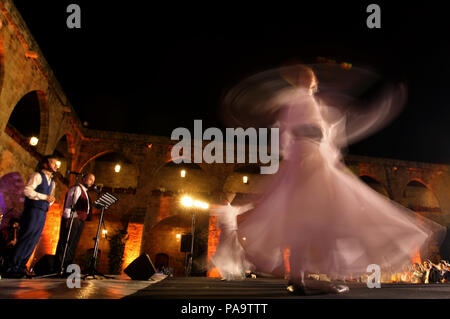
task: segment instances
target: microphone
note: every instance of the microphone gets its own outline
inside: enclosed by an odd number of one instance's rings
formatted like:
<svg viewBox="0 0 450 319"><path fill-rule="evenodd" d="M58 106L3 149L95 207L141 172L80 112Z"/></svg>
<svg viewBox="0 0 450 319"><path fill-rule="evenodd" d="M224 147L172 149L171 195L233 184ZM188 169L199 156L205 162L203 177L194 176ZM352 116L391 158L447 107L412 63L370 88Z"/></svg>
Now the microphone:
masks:
<svg viewBox="0 0 450 319"><path fill-rule="evenodd" d="M103 185L99 186L98 185L94 185L92 188L92 190L98 194L101 192L101 189Z"/></svg>

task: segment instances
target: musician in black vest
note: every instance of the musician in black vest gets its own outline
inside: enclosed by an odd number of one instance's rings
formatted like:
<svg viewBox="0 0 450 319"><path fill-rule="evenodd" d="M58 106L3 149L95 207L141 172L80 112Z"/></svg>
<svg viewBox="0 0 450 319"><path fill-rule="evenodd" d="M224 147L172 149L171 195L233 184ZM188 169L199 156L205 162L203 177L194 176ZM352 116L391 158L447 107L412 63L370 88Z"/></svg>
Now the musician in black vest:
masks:
<svg viewBox="0 0 450 319"><path fill-rule="evenodd" d="M36 246L37 245L44 227L48 209L55 202L55 184L53 180L53 176L57 171L58 167L57 162L57 158L53 156L46 156L39 164L38 171L32 174L27 183L24 189L25 198L24 209L20 218L20 223L21 227L18 238L10 259L7 264L6 273L2 275L6 278L22 278L26 276L26 264Z"/></svg>
<svg viewBox="0 0 450 319"><path fill-rule="evenodd" d="M90 209L90 204L88 190L95 182L95 178L94 174L84 174L81 183L75 185L68 190L65 199L64 209L61 221L60 234L56 254L56 261L58 268L60 268L64 253L64 250L70 226L71 209L73 204L73 212L74 216L67 249L64 262L64 270L68 265L72 264L79 241L84 227L84 223L88 216Z"/></svg>

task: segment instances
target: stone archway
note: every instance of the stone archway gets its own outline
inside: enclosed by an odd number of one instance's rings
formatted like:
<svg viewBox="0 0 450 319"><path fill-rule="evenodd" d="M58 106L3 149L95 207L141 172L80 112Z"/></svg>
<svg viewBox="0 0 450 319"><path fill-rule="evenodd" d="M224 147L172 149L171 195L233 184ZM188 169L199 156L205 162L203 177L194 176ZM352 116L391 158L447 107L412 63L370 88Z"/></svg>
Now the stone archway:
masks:
<svg viewBox="0 0 450 319"><path fill-rule="evenodd" d="M164 191L179 192L183 193L202 192L207 192L210 188L206 185L207 181L207 173L198 165L194 163L184 163L176 164L172 161L169 161L155 171L153 178L155 189L161 189ZM184 176L182 173L184 170Z"/></svg>
<svg viewBox="0 0 450 319"><path fill-rule="evenodd" d="M185 252L181 252L181 235L190 233L191 229L191 219L189 215L178 214L180 215L171 216L164 219L157 223L150 231L146 239L142 252L149 254L150 258L155 262L157 254L164 254L168 256L169 262L168 266L173 269L174 276L184 276L185 256L186 258ZM198 253L200 240L197 237L194 241L194 256L197 257L196 252ZM180 238L176 235L179 234Z"/></svg>
<svg viewBox="0 0 450 319"><path fill-rule="evenodd" d="M387 188L376 179L368 175L361 175L360 178L363 182L376 191L381 194L389 198L390 198L389 192L388 192Z"/></svg>
<svg viewBox="0 0 450 319"><path fill-rule="evenodd" d="M111 150L100 152L93 156L81 166L80 171L85 173L89 172L94 174L96 177L96 183L101 184L106 187L117 188L125 188L136 189L138 184L139 170L136 164L127 157L121 153ZM116 165L120 165L120 171L116 172L115 167Z"/></svg>
<svg viewBox="0 0 450 319"><path fill-rule="evenodd" d="M204 169L193 163L176 164L170 161L162 165L152 177L152 188L147 191L147 207L146 229L151 229L157 223L164 219L180 212L183 208L180 203L181 196L189 196L195 199L210 203L214 196L211 192L214 187L214 182ZM186 175L181 175L181 170L185 171Z"/></svg>
<svg viewBox="0 0 450 319"><path fill-rule="evenodd" d="M97 152L94 154L89 156L83 161L80 162L78 166L79 166L79 171L82 171L88 163L89 163L97 158L102 156L106 154L114 152L113 150L108 150L110 149L99 152Z"/></svg>
<svg viewBox="0 0 450 319"><path fill-rule="evenodd" d="M149 199L147 202L147 211L144 231L142 243L142 251L152 252L152 245L165 245L163 237L170 242L174 240L171 234L175 231L181 233L190 232L191 222L191 218L190 211L181 205L180 201L182 196L186 195L196 199L210 203L213 199L214 195L211 191L215 182L201 166L193 163L184 163L176 164L171 161L168 161L158 168L152 177L152 182L153 188L149 194ZM200 272L200 264L206 264L208 239L209 221L209 214L203 211L200 213L196 214L196 240L193 242L196 247L195 254L197 263L193 268ZM184 255L172 249L172 253L164 251L153 251L153 253L159 252L168 254L176 266L169 266L174 269L174 275L181 275L184 271ZM186 225L182 227L171 223L174 220L185 221ZM173 261L173 254L175 254L178 261ZM181 170L185 171L186 175L181 175ZM201 256L196 255L197 252L201 252Z"/></svg>
<svg viewBox="0 0 450 319"><path fill-rule="evenodd" d="M68 132L62 136L57 143L53 154L57 156L60 160L61 164L59 168L59 172L64 176L62 177L67 177L67 171L72 170L74 149L74 139L72 133Z"/></svg>
<svg viewBox="0 0 450 319"><path fill-rule="evenodd" d="M17 135L27 144L32 136L38 137L38 143L35 148L42 153L45 151L48 142L49 128L49 108L45 92L39 90L35 90L29 92L22 96L11 111L9 115L8 122L6 126L6 132L9 134Z"/></svg>
<svg viewBox="0 0 450 319"><path fill-rule="evenodd" d="M423 182L419 180L415 179L408 182L403 192L404 202L407 207L419 213L425 214L430 213L440 213L441 211L440 204L438 199L432 190Z"/></svg>

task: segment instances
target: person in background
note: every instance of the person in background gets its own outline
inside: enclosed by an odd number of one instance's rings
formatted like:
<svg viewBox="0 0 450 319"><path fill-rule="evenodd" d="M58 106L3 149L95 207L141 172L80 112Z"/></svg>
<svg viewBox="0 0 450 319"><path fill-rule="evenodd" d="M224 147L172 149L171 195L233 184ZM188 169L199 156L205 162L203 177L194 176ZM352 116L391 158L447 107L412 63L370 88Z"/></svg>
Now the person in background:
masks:
<svg viewBox="0 0 450 319"><path fill-rule="evenodd" d="M8 226L2 229L0 233L0 272L2 272L4 267L11 256L14 248L17 243L18 232L20 228L19 219L15 218L11 218L8 223Z"/></svg>
<svg viewBox="0 0 450 319"><path fill-rule="evenodd" d="M446 263L446 270L442 279L442 282L445 283L449 283L450 281L450 264L448 263Z"/></svg>
<svg viewBox="0 0 450 319"><path fill-rule="evenodd" d="M402 283L411 282L412 273L407 265L403 265L403 270L400 274L399 282L404 282Z"/></svg>
<svg viewBox="0 0 450 319"><path fill-rule="evenodd" d="M237 216L246 212L253 208L253 204L249 203L241 206L232 206L231 202L235 195L236 194L227 194L223 199L223 205L213 205L210 210L211 216L216 216L216 222L220 230L221 230L218 243L215 254L211 259L212 265L217 268L221 275L223 280L231 280L242 279L246 277L246 271L251 270L253 265L246 258L244 249L238 236L238 231Z"/></svg>
<svg viewBox="0 0 450 319"><path fill-rule="evenodd" d="M425 272L422 266L418 263L414 263L412 266L413 269L411 277L411 282L414 283L424 283L425 276Z"/></svg>
<svg viewBox="0 0 450 319"><path fill-rule="evenodd" d="M425 260L423 264L425 271L425 278L424 283L428 284L431 283L440 283L441 281L441 277L440 272L437 268L429 259Z"/></svg>
<svg viewBox="0 0 450 319"><path fill-rule="evenodd" d="M450 281L450 274L447 269L448 266L446 261L445 260L441 260L438 265L438 266L440 273L441 283L448 282Z"/></svg>

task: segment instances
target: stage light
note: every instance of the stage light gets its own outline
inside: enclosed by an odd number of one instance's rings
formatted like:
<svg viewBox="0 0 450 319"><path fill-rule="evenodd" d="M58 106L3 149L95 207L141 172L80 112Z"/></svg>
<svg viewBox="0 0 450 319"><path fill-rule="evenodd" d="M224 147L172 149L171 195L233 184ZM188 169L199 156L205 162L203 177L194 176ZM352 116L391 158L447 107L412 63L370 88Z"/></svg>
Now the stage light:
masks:
<svg viewBox="0 0 450 319"><path fill-rule="evenodd" d="M114 169L116 173L119 173L121 169L121 168L120 164L116 164Z"/></svg>
<svg viewBox="0 0 450 319"><path fill-rule="evenodd" d="M195 200L194 203L194 207L200 208L203 209L208 209L209 205L207 203L197 200Z"/></svg>
<svg viewBox="0 0 450 319"><path fill-rule="evenodd" d="M248 176L243 176L243 183L247 184L248 182Z"/></svg>
<svg viewBox="0 0 450 319"><path fill-rule="evenodd" d="M179 239L181 238L181 234L176 234L176 238Z"/></svg>
<svg viewBox="0 0 450 319"><path fill-rule="evenodd" d="M33 146L36 146L38 143L39 139L36 137L34 136L30 138L29 144Z"/></svg>
<svg viewBox="0 0 450 319"><path fill-rule="evenodd" d="M183 179L186 175L186 170L181 170L180 175Z"/></svg>
<svg viewBox="0 0 450 319"><path fill-rule="evenodd" d="M191 197L187 196L183 196L181 200L181 204L186 207L192 207L193 205L193 199Z"/></svg>
<svg viewBox="0 0 450 319"><path fill-rule="evenodd" d="M193 207L203 209L207 209L209 208L209 204L205 202L203 202L199 200L195 200L192 198L188 196L183 196L181 199L181 204L186 207Z"/></svg>
<svg viewBox="0 0 450 319"><path fill-rule="evenodd" d="M194 206L195 207L200 208L202 204L200 201L196 200L193 202Z"/></svg>

